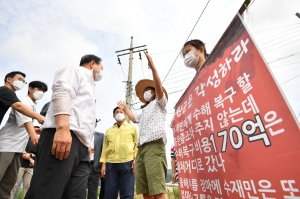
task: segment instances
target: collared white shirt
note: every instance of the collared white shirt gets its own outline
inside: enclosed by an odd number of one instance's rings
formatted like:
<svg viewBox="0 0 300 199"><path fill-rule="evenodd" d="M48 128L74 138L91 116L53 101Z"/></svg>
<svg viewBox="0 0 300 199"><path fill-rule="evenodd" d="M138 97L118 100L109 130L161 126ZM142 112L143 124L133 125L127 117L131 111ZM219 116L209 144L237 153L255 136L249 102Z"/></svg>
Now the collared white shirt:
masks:
<svg viewBox="0 0 300 199"><path fill-rule="evenodd" d="M146 143L162 138L165 144L167 143L165 125L166 115L167 111L166 109L167 99L165 95L164 93L162 99L159 100L155 99L151 102L144 108L143 109L141 114L135 116L139 129L139 137L138 146L140 146Z"/></svg>
<svg viewBox="0 0 300 199"><path fill-rule="evenodd" d="M56 128L56 125L54 116L61 114L66 114L70 115L70 130L72 130L83 144L89 148L89 145L95 129L96 114L95 99L95 83L92 75L92 71L80 66L75 67L65 67L60 70L56 72L52 88L53 93L49 108L46 115L44 123L42 127L43 129L48 128Z"/></svg>
<svg viewBox="0 0 300 199"><path fill-rule="evenodd" d="M6 123L0 130L0 152L10 152L23 153L25 150L28 141L29 135L26 130L24 124L28 122L33 122L32 118L26 116L20 113L14 109L11 109L11 113L10 111L9 117ZM33 110L35 110L35 104L31 99L31 98L27 96L23 98L22 97L21 102L24 104L28 106Z"/></svg>

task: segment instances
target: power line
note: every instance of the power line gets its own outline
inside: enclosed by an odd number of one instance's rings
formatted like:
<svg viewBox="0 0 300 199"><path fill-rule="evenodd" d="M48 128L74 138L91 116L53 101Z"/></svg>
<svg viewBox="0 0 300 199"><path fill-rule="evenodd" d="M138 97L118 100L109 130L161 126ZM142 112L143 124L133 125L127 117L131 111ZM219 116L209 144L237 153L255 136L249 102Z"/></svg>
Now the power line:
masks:
<svg viewBox="0 0 300 199"><path fill-rule="evenodd" d="M293 63L287 64L274 67L269 67L272 69L278 68L283 66L292 65L298 63L300 63L300 62L295 62Z"/></svg>
<svg viewBox="0 0 300 199"><path fill-rule="evenodd" d="M121 67L124 78L124 81L126 81L126 78L124 73L123 68L120 62L120 67Z"/></svg>
<svg viewBox="0 0 300 199"><path fill-rule="evenodd" d="M288 38L284 40L281 40L282 41L276 42L275 44L272 44L261 49L265 49L265 48L268 48L272 46L276 45L285 41L299 36L299 35L295 35L295 36ZM277 39L274 39L274 40L277 40ZM273 40L272 40L273 41Z"/></svg>
<svg viewBox="0 0 300 199"><path fill-rule="evenodd" d="M142 60L141 58L141 63L143 75L143 76L145 80L145 76L143 68Z"/></svg>
<svg viewBox="0 0 300 199"><path fill-rule="evenodd" d="M178 88L176 89L183 87L187 87L189 85L185 85L181 86L175 86L177 87L165 88L168 90Z"/></svg>
<svg viewBox="0 0 300 199"><path fill-rule="evenodd" d="M300 39L293 41L281 46L275 48L271 50L264 52L265 54L272 51L276 50L282 47L290 44L300 40Z"/></svg>
<svg viewBox="0 0 300 199"><path fill-rule="evenodd" d="M278 72L279 74L277 75L280 75L287 72L295 70L299 70L300 66L286 71L281 72L283 71Z"/></svg>
<svg viewBox="0 0 300 199"><path fill-rule="evenodd" d="M208 0L208 1L199 17L196 22L189 35L186 40L187 41L195 28L202 15L206 9L207 6L210 1L211 0ZM174 65L181 52L179 50L179 52L173 63L166 76L162 82L163 83L167 77L169 73Z"/></svg>
<svg viewBox="0 0 300 199"><path fill-rule="evenodd" d="M299 30L297 30L297 31L289 33L286 32L288 31L285 31L280 33L274 34L276 35L269 36L269 37L258 40L256 41L258 42L268 39L272 38L273 37L277 36L283 33L285 33L285 35L279 37L284 37L295 33L299 33ZM265 42L266 43L261 43L258 45L262 45L270 42L275 40L277 39L273 39L273 40ZM290 29L293 30L295 29ZM298 28L297 26L296 28Z"/></svg>
<svg viewBox="0 0 300 199"><path fill-rule="evenodd" d="M291 54L277 59L269 62L267 63L270 64L283 59L294 56L298 54L300 54L300 52L296 52L298 53Z"/></svg>
<svg viewBox="0 0 300 199"><path fill-rule="evenodd" d="M170 94L168 95L180 92L186 90L184 89L180 89L182 90L175 91L167 94Z"/></svg>
<svg viewBox="0 0 300 199"><path fill-rule="evenodd" d="M300 74L298 74L298 75L280 84L281 85L282 85L298 77L299 75L300 77Z"/></svg>
<svg viewBox="0 0 300 199"><path fill-rule="evenodd" d="M252 32L256 34L257 33L263 32L276 29L290 26L298 24L299 26L300 23L294 23L296 24L292 24L284 26L273 28L269 29L256 32Z"/></svg>
<svg viewBox="0 0 300 199"><path fill-rule="evenodd" d="M169 77L167 81L175 78L181 77L186 75L195 74L195 72L188 72L190 73L181 74L181 75L170 78ZM180 71L177 73L182 72L186 72L184 71ZM172 74L177 74L175 73L174 73Z"/></svg>
<svg viewBox="0 0 300 199"><path fill-rule="evenodd" d="M176 82L178 82L190 79L192 78L190 77L187 78L175 81ZM173 83L175 82L171 82L169 83L163 85L168 85Z"/></svg>

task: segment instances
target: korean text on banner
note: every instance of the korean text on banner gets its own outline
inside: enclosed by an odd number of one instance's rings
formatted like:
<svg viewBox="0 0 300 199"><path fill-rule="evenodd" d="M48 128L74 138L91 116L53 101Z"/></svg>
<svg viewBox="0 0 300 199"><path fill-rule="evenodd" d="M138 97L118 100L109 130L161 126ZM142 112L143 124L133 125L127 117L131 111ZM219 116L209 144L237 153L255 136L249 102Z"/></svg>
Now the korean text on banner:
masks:
<svg viewBox="0 0 300 199"><path fill-rule="evenodd" d="M206 198L222 199L229 198L300 198L300 133L298 124L269 69L244 25L239 15L236 15L216 46L175 107L176 111L172 123L179 173L179 184L181 198L195 199Z"/></svg>

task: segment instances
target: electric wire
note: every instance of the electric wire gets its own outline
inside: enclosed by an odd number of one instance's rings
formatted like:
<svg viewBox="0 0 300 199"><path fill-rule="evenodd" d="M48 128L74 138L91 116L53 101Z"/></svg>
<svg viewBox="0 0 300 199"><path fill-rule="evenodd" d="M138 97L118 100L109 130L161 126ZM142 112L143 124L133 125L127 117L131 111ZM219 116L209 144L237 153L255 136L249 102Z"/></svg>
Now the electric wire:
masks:
<svg viewBox="0 0 300 199"><path fill-rule="evenodd" d="M299 70L300 66L286 71L278 71L279 74L277 75L280 75L287 72L297 70Z"/></svg>
<svg viewBox="0 0 300 199"><path fill-rule="evenodd" d="M264 52L264 54L268 53L275 50L279 49L284 46L288 45L297 41L300 41L300 39L298 40L296 40L288 43L284 45L280 46L268 51Z"/></svg>
<svg viewBox="0 0 300 199"><path fill-rule="evenodd" d="M288 38L284 40L279 41L275 43L268 46L266 46L260 49L262 49L269 48L270 47L278 44L288 40L299 36L300 35L295 35L295 36ZM271 41L270 40L270 42L271 42ZM261 45L261 44L260 43L260 45Z"/></svg>
<svg viewBox="0 0 300 199"><path fill-rule="evenodd" d="M144 68L142 62L142 58L141 61L141 66L144 79L145 79L144 69L142 68Z"/></svg>
<svg viewBox="0 0 300 199"><path fill-rule="evenodd" d="M167 78L169 79L165 81L167 81L173 79L187 75L195 74L194 70L193 72L190 72L182 74L181 75L170 78ZM186 72L184 71L179 71L182 72ZM173 74L175 74L174 72Z"/></svg>
<svg viewBox="0 0 300 199"><path fill-rule="evenodd" d="M289 79L286 81L280 84L281 85L282 85L298 77L299 75L300 77L300 74L298 74L298 75L290 79Z"/></svg>
<svg viewBox="0 0 300 199"><path fill-rule="evenodd" d="M202 15L206 9L207 6L210 1L211 0L208 0L208 1L199 17L196 22L189 35L186 40L187 41L195 28ZM168 72L166 76L162 82L163 83L167 77L169 73L174 65L179 56L181 52L180 50L172 65L171 66L171 67Z"/></svg>
<svg viewBox="0 0 300 199"><path fill-rule="evenodd" d="M298 24L299 26L300 23L294 23L296 24L292 24L284 26L273 28L265 30L254 32L253 31L254 34L263 32L276 29L290 26Z"/></svg>
<svg viewBox="0 0 300 199"><path fill-rule="evenodd" d="M120 63L120 67L121 67L124 78L124 81L126 81L126 79L123 69L122 65Z"/></svg>
<svg viewBox="0 0 300 199"><path fill-rule="evenodd" d="M272 38L273 37L277 36L283 33L285 33L285 35L281 36L280 37L280 38L283 37L296 33L299 33L299 30L296 31L291 33L287 33L287 31L285 31L280 33L274 34L276 35L269 36L269 37L258 40L255 40L259 43L261 41ZM270 41L268 41L264 43L260 43L259 45L263 45L272 41L276 40L277 39L273 39ZM295 29L290 29L293 30Z"/></svg>
<svg viewBox="0 0 300 199"><path fill-rule="evenodd" d="M300 54L300 52L296 52L298 53L291 54L277 59L269 62L267 63L269 64L273 63L286 58L294 56Z"/></svg>
<svg viewBox="0 0 300 199"><path fill-rule="evenodd" d="M295 62L293 63L281 65L274 67L269 67L272 69L279 68L283 66L294 65L292 64L300 63L300 62Z"/></svg>

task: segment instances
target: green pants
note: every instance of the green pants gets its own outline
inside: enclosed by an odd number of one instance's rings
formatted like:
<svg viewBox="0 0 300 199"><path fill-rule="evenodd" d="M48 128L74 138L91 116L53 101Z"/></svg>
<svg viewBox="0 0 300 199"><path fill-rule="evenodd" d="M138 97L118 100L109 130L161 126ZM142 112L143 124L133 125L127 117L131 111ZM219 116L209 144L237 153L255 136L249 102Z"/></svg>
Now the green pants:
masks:
<svg viewBox="0 0 300 199"><path fill-rule="evenodd" d="M162 139L160 139L148 143L142 144L144 145L138 147L138 150L136 158L135 172L136 184L136 190L137 194L144 194L148 193L151 195L155 195L163 193L166 193L166 186L167 166L165 146Z"/></svg>

